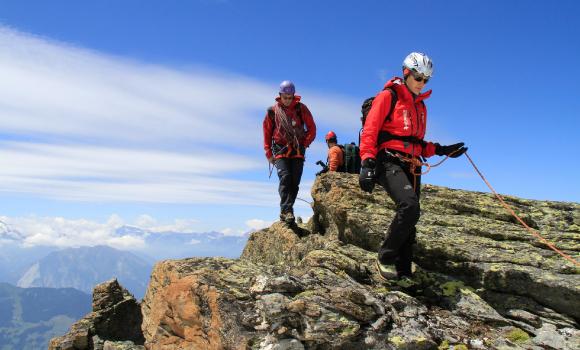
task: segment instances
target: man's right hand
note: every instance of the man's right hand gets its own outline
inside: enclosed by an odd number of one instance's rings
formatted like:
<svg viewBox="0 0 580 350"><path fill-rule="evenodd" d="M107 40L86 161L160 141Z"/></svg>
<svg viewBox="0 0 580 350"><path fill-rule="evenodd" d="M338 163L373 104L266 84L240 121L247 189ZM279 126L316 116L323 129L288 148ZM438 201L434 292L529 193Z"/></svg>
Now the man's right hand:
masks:
<svg viewBox="0 0 580 350"><path fill-rule="evenodd" d="M359 185L362 190L369 193L373 191L376 179L375 172L375 159L371 158L366 158L368 159L363 160L361 166L361 170L359 176Z"/></svg>

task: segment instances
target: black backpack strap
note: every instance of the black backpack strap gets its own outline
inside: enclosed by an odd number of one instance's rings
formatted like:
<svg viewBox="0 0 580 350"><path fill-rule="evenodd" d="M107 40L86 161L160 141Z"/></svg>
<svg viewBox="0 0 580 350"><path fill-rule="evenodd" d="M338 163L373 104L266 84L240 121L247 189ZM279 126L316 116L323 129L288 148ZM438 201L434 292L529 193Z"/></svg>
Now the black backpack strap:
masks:
<svg viewBox="0 0 580 350"><path fill-rule="evenodd" d="M272 106L267 109L267 111L268 117L272 119L272 121L274 121L275 113L273 108Z"/></svg>
<svg viewBox="0 0 580 350"><path fill-rule="evenodd" d="M297 102L295 106L296 115L298 116L300 121L301 121L302 125L304 125L304 121L302 117L302 104L301 102Z"/></svg>
<svg viewBox="0 0 580 350"><path fill-rule="evenodd" d="M271 130L272 136L276 127L275 122L275 113L273 107L274 106L272 106L267 109L267 114L268 118L270 118L272 124L272 128ZM271 141L272 150L274 155L275 155L274 147L275 145L272 137Z"/></svg>
<svg viewBox="0 0 580 350"><path fill-rule="evenodd" d="M386 90L390 91L391 95L391 104L390 109L385 119L387 121L391 119L397 102L398 101L398 97L396 92L394 89L388 88L383 89Z"/></svg>
<svg viewBox="0 0 580 350"><path fill-rule="evenodd" d="M392 140L399 140L405 142L417 144L419 144L424 147L425 145L426 147L426 142L422 139L412 136L404 136L394 135L386 131L380 131L378 137L378 142L377 142L379 145L385 142Z"/></svg>

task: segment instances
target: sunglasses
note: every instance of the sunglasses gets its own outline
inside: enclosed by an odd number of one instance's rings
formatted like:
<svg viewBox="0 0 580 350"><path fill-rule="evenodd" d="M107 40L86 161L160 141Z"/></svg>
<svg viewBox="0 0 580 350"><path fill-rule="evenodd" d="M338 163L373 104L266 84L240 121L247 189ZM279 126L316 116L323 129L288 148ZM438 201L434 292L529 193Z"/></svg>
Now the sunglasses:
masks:
<svg viewBox="0 0 580 350"><path fill-rule="evenodd" d="M295 97L292 95L281 95L281 97L280 95L281 99L286 100L291 100Z"/></svg>
<svg viewBox="0 0 580 350"><path fill-rule="evenodd" d="M425 84L427 84L430 78L427 78L423 76L419 73L412 71L411 72L414 80L418 82L423 82L423 80Z"/></svg>

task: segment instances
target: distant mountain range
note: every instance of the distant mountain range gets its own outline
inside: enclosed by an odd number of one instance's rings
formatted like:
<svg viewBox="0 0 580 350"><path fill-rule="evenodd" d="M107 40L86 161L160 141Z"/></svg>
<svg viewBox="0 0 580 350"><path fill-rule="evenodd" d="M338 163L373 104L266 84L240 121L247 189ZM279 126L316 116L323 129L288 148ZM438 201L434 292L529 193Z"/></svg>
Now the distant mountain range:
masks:
<svg viewBox="0 0 580 350"><path fill-rule="evenodd" d="M54 336L64 334L75 320L80 318L91 310L91 292L95 285L114 277L140 300L144 295L153 264L156 260L175 259L197 256L204 257L208 256L239 257L247 240L249 234L238 236L231 236L216 232L202 233L186 233L172 232L156 233L130 226L121 227L115 232L118 237L128 235L141 238L146 244L130 251L123 251L106 246L84 247L62 249L50 246L38 246L30 247L23 244L26 236L22 233L12 229L0 221L0 350L27 350L46 349L49 339Z"/></svg>
<svg viewBox="0 0 580 350"><path fill-rule="evenodd" d="M56 289L52 288L30 288L24 289L5 283L0 283L0 350L28 350L47 349L49 341L52 337L66 333L73 322L91 311L91 295L69 288Z"/></svg>
<svg viewBox="0 0 580 350"><path fill-rule="evenodd" d="M38 287L49 287L54 288L71 287L90 294L95 285L115 277L137 298L142 298L145 292L152 266L150 262L130 252L118 250L107 246L70 248L52 252L32 265L17 282L18 286L23 288Z"/></svg>
<svg viewBox="0 0 580 350"><path fill-rule="evenodd" d="M142 239L145 244L128 251L124 251L105 246L72 248L62 249L50 246L39 246L29 247L24 245L25 234L13 229L0 221L0 282L7 282L25 288L32 287L75 288L90 294L94 285L109 279L115 276L137 298L143 298L152 266L156 260L179 259L190 257L204 257L221 256L231 258L239 257L247 241L249 234L239 235L227 235L219 232L197 233L163 232L153 232L133 226L123 226L116 230L115 235L119 237L130 236Z"/></svg>
<svg viewBox="0 0 580 350"><path fill-rule="evenodd" d="M30 266L41 258L58 249L54 247L34 247L24 248L15 243L0 246L0 282L10 283L15 285L20 278Z"/></svg>
<svg viewBox="0 0 580 350"><path fill-rule="evenodd" d="M132 250L134 253L147 255L155 260L178 259L189 257L211 257L218 256L230 258L238 258L241 254L249 236L249 232L243 235L228 235L217 232L195 233L165 232L155 233L135 227L129 226L123 226L116 231L118 236L129 235L143 238L145 246L136 250Z"/></svg>

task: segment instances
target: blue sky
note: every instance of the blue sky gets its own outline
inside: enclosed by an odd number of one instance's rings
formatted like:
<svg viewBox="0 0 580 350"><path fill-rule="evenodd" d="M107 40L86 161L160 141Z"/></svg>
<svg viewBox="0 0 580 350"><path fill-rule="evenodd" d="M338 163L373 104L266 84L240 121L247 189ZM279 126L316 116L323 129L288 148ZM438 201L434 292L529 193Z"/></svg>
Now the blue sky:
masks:
<svg viewBox="0 0 580 350"><path fill-rule="evenodd" d="M435 62L434 76L427 86L434 91L427 103L429 114L427 139L444 143L465 141L476 163L499 192L529 198L579 202L580 187L573 180L580 171L576 157L580 94L577 58L580 53L577 1L344 1L94 1L0 1L0 218L37 235L55 231L53 223L71 222L71 235L86 221L92 227L125 224L199 232L212 230L235 234L268 224L278 215L277 179L268 179L261 143L261 122L281 80L292 79L318 124L318 136L308 155L300 197L308 200L318 159L325 159L324 134L332 128L343 143L357 140L360 105L363 100L379 91L386 80L400 73L401 60L411 51L425 51ZM447 162L424 177L424 182L463 189L488 191L464 157ZM307 205L298 201L297 212L306 217L312 213ZM33 226L35 218L46 226Z"/></svg>

